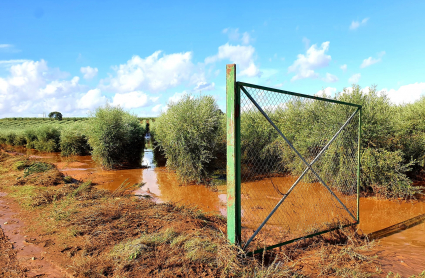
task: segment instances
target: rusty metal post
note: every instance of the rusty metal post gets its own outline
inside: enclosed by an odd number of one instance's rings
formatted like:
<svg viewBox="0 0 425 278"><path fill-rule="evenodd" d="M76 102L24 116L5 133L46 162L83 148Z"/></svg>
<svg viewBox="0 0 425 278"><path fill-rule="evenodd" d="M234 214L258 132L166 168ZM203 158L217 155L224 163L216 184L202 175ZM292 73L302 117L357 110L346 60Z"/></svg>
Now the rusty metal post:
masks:
<svg viewBox="0 0 425 278"><path fill-rule="evenodd" d="M240 97L240 91L236 83L236 64L228 64L226 67L226 103L227 109L226 113L227 117L227 194L227 232L228 240L233 244L241 245L241 194L240 187L241 183L240 174Z"/></svg>

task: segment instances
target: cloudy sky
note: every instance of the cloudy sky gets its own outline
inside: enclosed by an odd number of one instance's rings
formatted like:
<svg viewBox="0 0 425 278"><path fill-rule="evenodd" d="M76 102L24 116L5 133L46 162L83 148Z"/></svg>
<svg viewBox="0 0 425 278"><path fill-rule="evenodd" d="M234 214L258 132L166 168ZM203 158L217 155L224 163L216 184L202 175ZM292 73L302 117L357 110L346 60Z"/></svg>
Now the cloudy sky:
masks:
<svg viewBox="0 0 425 278"><path fill-rule="evenodd" d="M394 103L413 102L425 94L425 16L425 1L190 1L90 1L18 1L2 1L0 12L0 117L41 116L43 112L60 111L65 116L85 116L99 106L107 104L119 105L139 116L155 116L162 112L170 100L177 100L184 94L215 96L221 108L225 111L225 64L237 63L237 80L307 94L314 94L323 89L330 95L356 83L364 88L376 84L379 90L386 90Z"/></svg>

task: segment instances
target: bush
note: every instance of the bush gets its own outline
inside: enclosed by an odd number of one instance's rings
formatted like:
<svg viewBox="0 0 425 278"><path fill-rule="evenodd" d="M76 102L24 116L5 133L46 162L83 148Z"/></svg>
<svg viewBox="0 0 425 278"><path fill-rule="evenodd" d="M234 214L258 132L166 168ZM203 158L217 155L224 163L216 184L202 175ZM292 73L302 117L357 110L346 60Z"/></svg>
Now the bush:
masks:
<svg viewBox="0 0 425 278"><path fill-rule="evenodd" d="M38 127L35 131L35 136L36 134L37 140L33 144L35 148L36 149L40 151L50 152L54 152L59 151L60 133L60 132L59 128L53 125L43 125Z"/></svg>
<svg viewBox="0 0 425 278"><path fill-rule="evenodd" d="M425 167L425 98L424 96L419 100L414 103L402 105L397 107L395 126L395 137L393 141L395 145L397 145L399 149L403 151L405 162L412 159L418 162L414 169L416 170Z"/></svg>
<svg viewBox="0 0 425 278"><path fill-rule="evenodd" d="M217 153L226 149L220 144L224 131L221 119L220 111L214 99L210 96L203 96L198 98L194 98L186 95L183 99L176 103L170 103L167 112L163 113L156 119L153 131L155 138L166 157L168 167L176 171L177 175L181 182L195 182L199 183L206 180L217 165Z"/></svg>
<svg viewBox="0 0 425 278"><path fill-rule="evenodd" d="M412 168L416 161L425 158L425 124L415 124L421 120L414 116L425 114L425 100L414 104L401 107L397 107L392 104L386 94L377 92L375 87L371 87L368 92L362 91L360 87L355 85L350 90L346 89L334 97L338 100L362 105L362 160L366 158L364 169L361 174L362 188L372 189L376 194L388 197L410 197L417 192L406 175ZM346 106L313 100L307 101L294 100L286 103L284 108L275 108L265 111L293 145L308 162L312 161L323 147L355 110ZM242 162L248 158L252 165L242 165L242 174L244 178L244 168L251 172L252 177L253 168L261 168L260 174L265 173L288 173L299 176L306 167L295 153L270 125L259 112L246 112L241 114L241 138ZM335 140L314 166L316 170L326 183L344 193L349 194L354 194L346 180L356 181L355 162L357 139L357 122L355 118ZM310 182L317 182L317 178L310 171L302 180ZM400 115L399 119L394 115Z"/></svg>
<svg viewBox="0 0 425 278"><path fill-rule="evenodd" d="M84 129L87 127L83 124L71 124L73 125L68 125L61 129L60 142L61 154L62 156L77 155L85 155L90 153L90 147L87 140Z"/></svg>
<svg viewBox="0 0 425 278"><path fill-rule="evenodd" d="M403 153L400 151L391 152L383 149L374 149L368 148L363 153L361 158L362 166L362 185L372 188L375 194L388 198L410 198L421 191L412 186L412 182L406 175L407 172L411 170L411 166L414 164L414 160L406 164L403 161Z"/></svg>
<svg viewBox="0 0 425 278"><path fill-rule="evenodd" d="M35 147L34 143L38 140L37 139L36 130L32 128L28 128L24 130L24 136L26 140L26 148L29 149L34 149Z"/></svg>
<svg viewBox="0 0 425 278"><path fill-rule="evenodd" d="M140 163L144 147L144 130L136 117L124 111L119 107L112 107L108 105L103 108L98 108L87 123L91 127L87 130L88 142L92 149L93 159L105 168L110 169L128 163L133 164Z"/></svg>
<svg viewBox="0 0 425 278"><path fill-rule="evenodd" d="M15 141L16 135L16 133L12 131L11 131L7 133L6 132L5 139L5 143L9 145L12 145L13 146Z"/></svg>
<svg viewBox="0 0 425 278"><path fill-rule="evenodd" d="M16 138L15 136L14 143L12 143L16 146L25 146L27 142L26 141L25 134L21 131L16 133Z"/></svg>
<svg viewBox="0 0 425 278"><path fill-rule="evenodd" d="M260 112L248 112L241 114L241 162L247 162L249 161L257 165L244 165L243 170L243 176L250 175L246 172L248 171L253 174L259 174L269 172L273 172L276 168L277 154L273 151L275 150L272 146L273 141L278 137L278 134ZM226 143L226 138L224 138L224 139Z"/></svg>

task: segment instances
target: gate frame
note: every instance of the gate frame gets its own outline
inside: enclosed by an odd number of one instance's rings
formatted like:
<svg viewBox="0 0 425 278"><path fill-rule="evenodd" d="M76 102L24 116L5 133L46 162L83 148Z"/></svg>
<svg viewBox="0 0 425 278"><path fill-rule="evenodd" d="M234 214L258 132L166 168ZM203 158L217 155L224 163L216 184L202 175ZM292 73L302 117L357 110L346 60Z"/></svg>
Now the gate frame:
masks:
<svg viewBox="0 0 425 278"><path fill-rule="evenodd" d="M242 247L241 230L241 150L240 117L240 104L241 86L245 85L253 88L270 91L278 93L334 103L356 107L359 114L358 132L357 169L357 217L356 222L339 227L333 228L273 245L258 249L247 254L252 255L258 253L298 241L304 239L309 238L339 229L359 224L360 220L360 202L359 198L360 192L360 157L361 145L362 105L309 95L302 94L236 81L236 64L226 64L226 96L227 138L227 234L228 239L231 244L235 244Z"/></svg>

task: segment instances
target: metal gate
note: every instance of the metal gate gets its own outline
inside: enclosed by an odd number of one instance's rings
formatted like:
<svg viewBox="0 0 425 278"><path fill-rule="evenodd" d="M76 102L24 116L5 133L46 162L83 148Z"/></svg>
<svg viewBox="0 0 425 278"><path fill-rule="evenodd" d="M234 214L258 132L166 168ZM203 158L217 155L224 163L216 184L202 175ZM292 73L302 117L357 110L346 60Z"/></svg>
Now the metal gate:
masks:
<svg viewBox="0 0 425 278"><path fill-rule="evenodd" d="M344 96L340 96L337 100L279 90L236 81L236 65L227 65L227 202L228 239L233 243L238 244L247 251L255 253L351 225L359 224L360 145L361 127L361 105L340 101Z"/></svg>

